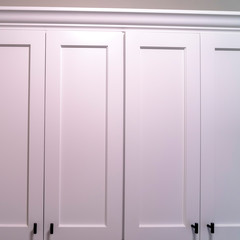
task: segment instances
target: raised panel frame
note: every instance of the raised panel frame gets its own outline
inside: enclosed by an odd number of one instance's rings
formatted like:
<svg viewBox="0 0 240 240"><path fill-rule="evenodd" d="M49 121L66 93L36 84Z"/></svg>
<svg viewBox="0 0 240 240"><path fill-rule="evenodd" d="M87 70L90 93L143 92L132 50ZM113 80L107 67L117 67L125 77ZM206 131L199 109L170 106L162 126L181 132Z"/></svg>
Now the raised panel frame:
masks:
<svg viewBox="0 0 240 240"><path fill-rule="evenodd" d="M202 101L201 108L201 122L202 120L201 129L201 154L202 158L201 163L201 171L202 175L201 182L201 228L202 238L206 239L211 237L211 234L206 225L212 222L215 223L215 229L214 238L217 240L230 239L238 239L240 232L240 224L230 222L221 223L217 222L215 211L216 189L215 175L217 170L219 170L215 152L217 151L215 141L218 141L215 136L214 132L217 119L215 114L216 112L215 102L220 95L214 91L219 90L216 86L217 82L215 71L221 71L221 69L216 69L216 54L229 52L240 51L240 33L226 33L228 32L221 33L217 32L215 33L202 33L201 38L201 70L202 74L201 89L201 97ZM218 186L218 190L222 187ZM228 186L230 190L232 186ZM231 89L225 89L229 91Z"/></svg>
<svg viewBox="0 0 240 240"><path fill-rule="evenodd" d="M123 34L119 32L66 31L66 32L57 31L48 33L47 38L47 66L46 119L46 165L45 169L46 173L45 183L45 237L49 237L49 229L50 223L55 223L55 232L53 237L57 239L63 239L70 238L76 240L80 238L92 240L101 238L108 239L122 239L122 205L123 183L123 87ZM106 48L107 60L106 74L108 83L107 86L107 132L107 163L106 192L107 224L67 224L61 225L59 221L59 203L60 177L59 173L60 141L60 105L61 97L60 93L61 67L61 46L67 47L104 48Z"/></svg>
<svg viewBox="0 0 240 240"><path fill-rule="evenodd" d="M27 131L28 141L26 173L27 182L26 211L27 211L26 216L27 216L26 223L22 224L0 224L0 238L16 240L20 238L25 239L29 239L41 240L43 237L43 178L44 170L43 172L44 164L44 93L45 49L45 33L42 31L36 31L36 32L24 30L0 30L0 46L14 47L24 47L28 48L28 110L27 108L28 115L26 123L27 125ZM38 223L38 234L33 236L33 224ZM14 71L14 61L12 67L9 71ZM21 109L17 109L19 112Z"/></svg>
<svg viewBox="0 0 240 240"><path fill-rule="evenodd" d="M177 238L188 239L192 239L193 235L196 238L190 225L200 221L200 121L200 74L199 61L200 57L199 50L199 41L200 39L198 34L173 33L163 33L138 31L129 31L126 35L126 130L125 163L125 240L135 240L156 239L163 238L173 240ZM140 58L140 48L149 49L163 49L184 50L185 72L184 74L185 78L185 134L185 159L186 163L185 176L185 218L181 224L154 224L143 227L139 225L139 203L140 191L138 167L138 151L137 142L139 138L138 124L136 124L138 117L138 89L139 79L141 79L141 70ZM154 58L151 63L154 64Z"/></svg>

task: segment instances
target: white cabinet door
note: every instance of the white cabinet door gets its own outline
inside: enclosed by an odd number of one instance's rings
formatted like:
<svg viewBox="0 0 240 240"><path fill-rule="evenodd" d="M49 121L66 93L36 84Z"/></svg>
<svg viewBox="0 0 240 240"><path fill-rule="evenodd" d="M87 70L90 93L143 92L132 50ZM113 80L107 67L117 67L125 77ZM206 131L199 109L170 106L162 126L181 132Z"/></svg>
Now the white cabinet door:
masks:
<svg viewBox="0 0 240 240"><path fill-rule="evenodd" d="M240 168L240 73L240 34L234 33L225 33L207 34L202 35L202 85L201 89L202 95L202 155L202 215L202 240L224 240L228 239L235 240L239 239L240 235L240 176L239 172ZM215 223L215 233L211 234L205 226L211 222Z"/></svg>
<svg viewBox="0 0 240 240"><path fill-rule="evenodd" d="M44 32L0 30L0 111L1 115L0 120L0 212L0 239L7 240L17 240L21 239L28 240L42 240L43 236L43 171L44 149L44 70L45 36ZM33 235L33 224L37 222L37 234Z"/></svg>
<svg viewBox="0 0 240 240"><path fill-rule="evenodd" d="M126 121L125 192L125 240L176 240L180 239L188 240L197 239L198 235L193 233L190 225L199 222L200 158L200 106L199 35L192 34L170 33L128 32L126 38Z"/></svg>
<svg viewBox="0 0 240 240"><path fill-rule="evenodd" d="M108 240L121 240L122 234L123 150L123 34L111 32L77 32L67 31L63 32L47 32L47 43L46 116L46 143L45 214L45 236L47 240L50 235L50 239L63 240L69 239L74 240L97 240L101 239ZM49 230L51 222L54 224L54 233L50 234Z"/></svg>

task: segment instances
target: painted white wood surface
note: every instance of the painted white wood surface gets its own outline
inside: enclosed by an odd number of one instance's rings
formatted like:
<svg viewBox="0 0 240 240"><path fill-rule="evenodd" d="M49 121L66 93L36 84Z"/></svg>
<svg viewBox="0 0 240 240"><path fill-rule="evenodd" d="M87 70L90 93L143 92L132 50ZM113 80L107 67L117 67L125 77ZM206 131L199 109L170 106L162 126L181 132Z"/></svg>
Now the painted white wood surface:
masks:
<svg viewBox="0 0 240 240"><path fill-rule="evenodd" d="M40 32L1 30L0 33L0 110L1 114L0 121L0 191L1 195L0 200L0 239L9 239L13 240L26 239L32 239L39 240L43 238L43 171L44 149L44 74L45 35L44 32ZM38 224L38 233L32 237L33 222Z"/></svg>
<svg viewBox="0 0 240 240"><path fill-rule="evenodd" d="M240 166L240 111L239 107L240 97L240 70L239 66L240 60L240 34L226 33L207 33L202 35L202 96L202 168L202 239L205 240L209 239L222 240L230 239L235 240L239 239L240 233L240 210L239 206L240 198L240 187L239 189L240 176L239 172ZM215 233L211 236L206 227L210 222L215 222Z"/></svg>
<svg viewBox="0 0 240 240"><path fill-rule="evenodd" d="M63 240L67 239L76 240L80 239L93 240L103 239L108 240L120 240L122 236L122 206L123 184L123 34L111 32L82 32L78 31L72 32L47 32L47 51L46 108L46 148L45 211L45 238L49 237L49 224L53 222L55 226L54 233L49 239Z"/></svg>
<svg viewBox="0 0 240 240"><path fill-rule="evenodd" d="M126 126L125 187L125 240L144 240L148 239L155 240L198 239L197 235L193 234L191 224L199 221L200 175L200 100L199 35L195 34L154 33L144 32L128 32L126 36Z"/></svg>
<svg viewBox="0 0 240 240"><path fill-rule="evenodd" d="M213 30L220 29L224 30L228 29L233 30L239 30L240 26L240 12L234 11L200 11L178 10L150 9L135 9L103 8L69 8L63 7L57 8L27 7L8 7L0 6L0 26L36 27L36 25L45 29L52 29L52 26L62 27L66 29L66 26L73 27L80 27L91 26L99 28L111 28L125 29L142 27L151 29L156 28L166 31L166 28L175 29L183 29L187 30L192 29L199 31L199 29Z"/></svg>

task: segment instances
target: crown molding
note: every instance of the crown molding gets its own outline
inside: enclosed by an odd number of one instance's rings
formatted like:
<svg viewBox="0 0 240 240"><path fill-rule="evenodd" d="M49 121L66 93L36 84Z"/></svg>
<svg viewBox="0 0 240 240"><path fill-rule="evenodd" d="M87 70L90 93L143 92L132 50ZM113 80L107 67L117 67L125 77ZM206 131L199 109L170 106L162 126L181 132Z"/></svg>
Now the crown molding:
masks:
<svg viewBox="0 0 240 240"><path fill-rule="evenodd" d="M58 26L75 25L77 26L82 25L86 25L122 27L140 27L138 26L147 27L167 27L190 28L229 28L240 29L240 12L212 11L193 11L171 10L156 10L128 9L86 8L54 8L32 7L0 7L0 26L13 25L27 25L31 26L34 25L49 26L53 25Z"/></svg>

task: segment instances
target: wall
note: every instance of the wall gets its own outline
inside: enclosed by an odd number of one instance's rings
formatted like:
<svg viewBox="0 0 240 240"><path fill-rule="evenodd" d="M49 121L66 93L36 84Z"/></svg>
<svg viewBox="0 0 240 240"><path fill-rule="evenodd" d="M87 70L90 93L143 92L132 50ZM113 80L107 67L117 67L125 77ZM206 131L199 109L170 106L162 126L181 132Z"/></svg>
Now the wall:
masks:
<svg viewBox="0 0 240 240"><path fill-rule="evenodd" d="M0 0L0 6L31 6L54 7L78 7L111 8L130 8L153 9L175 9L198 10L212 10L235 11L240 11L240 0Z"/></svg>

